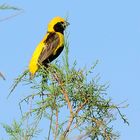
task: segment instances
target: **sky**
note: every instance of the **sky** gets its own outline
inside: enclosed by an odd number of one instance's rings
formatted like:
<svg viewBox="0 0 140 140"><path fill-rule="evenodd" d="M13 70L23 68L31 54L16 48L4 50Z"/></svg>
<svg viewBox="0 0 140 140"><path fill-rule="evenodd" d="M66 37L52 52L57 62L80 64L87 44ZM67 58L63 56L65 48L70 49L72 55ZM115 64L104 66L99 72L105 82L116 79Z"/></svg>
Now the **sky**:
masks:
<svg viewBox="0 0 140 140"><path fill-rule="evenodd" d="M139 9L140 1L138 0L97 0L99 1L91 0L72 0L68 1L64 0L42 0L38 1L32 0L28 1L10 0L1 0L0 4L4 3L15 6L24 10L24 12L13 18L0 22L0 71L6 76L6 81L0 80L0 123L11 123L15 119L19 117L19 113L18 102L21 95L27 92L23 86L19 86L8 100L6 98L9 93L9 91L14 79L26 69L32 54L37 44L38 44L45 34L47 29L47 24L49 20L56 16L68 17L70 24L68 28L69 35L70 49L69 59L71 63L76 59L79 67L87 66L88 67L97 60L100 60L94 72L100 73L101 81L105 82L109 82L110 86L107 91L109 96L110 96L116 104L126 100L130 107L121 110L126 114L130 124L129 126L125 125L119 118L115 124L115 129L120 132L120 140L125 140L138 139L140 127L139 119L140 115L140 100L139 102L140 94L140 28L140 7ZM15 11L0 11L0 19L15 13ZM6 138L4 131L0 126L0 137Z"/></svg>

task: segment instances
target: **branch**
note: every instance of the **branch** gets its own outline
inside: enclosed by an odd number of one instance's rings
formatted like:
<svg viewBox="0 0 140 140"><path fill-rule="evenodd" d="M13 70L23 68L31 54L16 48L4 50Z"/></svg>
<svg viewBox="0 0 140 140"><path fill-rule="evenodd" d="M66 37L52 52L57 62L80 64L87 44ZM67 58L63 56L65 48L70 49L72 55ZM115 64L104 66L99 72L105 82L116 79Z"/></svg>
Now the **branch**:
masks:
<svg viewBox="0 0 140 140"><path fill-rule="evenodd" d="M58 120L58 110L56 108L56 120L55 133L54 140L56 140L58 132L58 125L59 127Z"/></svg>
<svg viewBox="0 0 140 140"><path fill-rule="evenodd" d="M63 94L66 101L68 105L68 107L70 111L70 119L69 117L68 125L64 133L64 136L65 138L70 129L72 123L74 119L74 115L71 103L69 99L67 91L66 91L64 87L63 89L63 85L62 82L55 73L54 76L54 78L58 83L61 89L62 94Z"/></svg>
<svg viewBox="0 0 140 140"><path fill-rule="evenodd" d="M83 104L79 105L79 106L76 111L75 114L77 114L83 107L88 101L88 99L85 99L85 102Z"/></svg>
<svg viewBox="0 0 140 140"><path fill-rule="evenodd" d="M6 17L0 18L0 22L2 22L8 20L17 16L24 12L22 9L21 11L11 15Z"/></svg>
<svg viewBox="0 0 140 140"><path fill-rule="evenodd" d="M68 125L63 135L64 137L64 139L67 135L67 134L70 130L70 128L74 119L74 114L70 114L70 119L69 117Z"/></svg>
<svg viewBox="0 0 140 140"><path fill-rule="evenodd" d="M62 94L64 95L65 99L68 104L68 107L70 111L70 114L73 114L73 111L71 103L69 99L67 91L66 91L64 87L63 89L63 85L62 82L55 73L54 76L55 79L58 83L61 89Z"/></svg>
<svg viewBox="0 0 140 140"><path fill-rule="evenodd" d="M51 111L50 122L49 130L48 135L48 136L47 140L50 140L50 135L52 126L53 116L53 109L51 109L52 113Z"/></svg>

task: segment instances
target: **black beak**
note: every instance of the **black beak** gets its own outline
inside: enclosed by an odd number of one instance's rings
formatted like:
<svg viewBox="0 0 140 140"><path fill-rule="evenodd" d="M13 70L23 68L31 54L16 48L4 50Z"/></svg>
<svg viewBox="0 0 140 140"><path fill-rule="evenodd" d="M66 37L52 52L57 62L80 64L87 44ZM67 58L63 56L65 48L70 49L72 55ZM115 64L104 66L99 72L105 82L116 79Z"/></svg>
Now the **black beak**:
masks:
<svg viewBox="0 0 140 140"><path fill-rule="evenodd" d="M65 21L66 26L69 26L71 24L69 22Z"/></svg>
<svg viewBox="0 0 140 140"><path fill-rule="evenodd" d="M66 21L65 20L64 25L65 28L70 25L70 23Z"/></svg>

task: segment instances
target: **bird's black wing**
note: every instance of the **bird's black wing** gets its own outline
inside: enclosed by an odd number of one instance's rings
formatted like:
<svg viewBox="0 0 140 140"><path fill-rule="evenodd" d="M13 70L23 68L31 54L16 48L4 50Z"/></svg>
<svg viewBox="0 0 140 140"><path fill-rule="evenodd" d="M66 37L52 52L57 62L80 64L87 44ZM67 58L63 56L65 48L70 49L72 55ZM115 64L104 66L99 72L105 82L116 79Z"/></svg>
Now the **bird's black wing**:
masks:
<svg viewBox="0 0 140 140"><path fill-rule="evenodd" d="M44 41L45 46L41 53L39 57L39 60L38 60L40 64L43 64L45 61L45 63L49 63L50 62L54 60L52 59L55 59L53 55L54 52L58 46L59 42L60 42L59 35L53 32L54 33L48 33L50 34L46 37L48 38Z"/></svg>

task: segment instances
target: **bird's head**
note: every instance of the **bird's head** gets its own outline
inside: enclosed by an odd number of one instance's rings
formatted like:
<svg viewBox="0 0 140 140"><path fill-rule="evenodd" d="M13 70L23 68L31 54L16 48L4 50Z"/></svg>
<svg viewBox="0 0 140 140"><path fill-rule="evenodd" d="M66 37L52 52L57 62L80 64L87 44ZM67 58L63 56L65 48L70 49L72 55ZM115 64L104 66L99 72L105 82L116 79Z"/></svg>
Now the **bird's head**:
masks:
<svg viewBox="0 0 140 140"><path fill-rule="evenodd" d="M55 32L53 31L63 33L66 28L69 24L66 20L58 16L54 18L49 22L48 27L48 32Z"/></svg>

